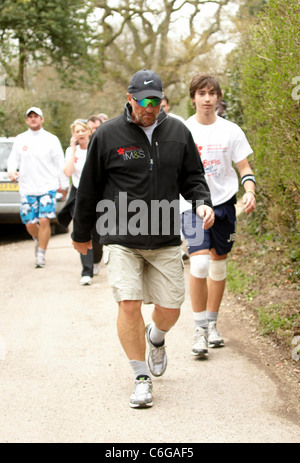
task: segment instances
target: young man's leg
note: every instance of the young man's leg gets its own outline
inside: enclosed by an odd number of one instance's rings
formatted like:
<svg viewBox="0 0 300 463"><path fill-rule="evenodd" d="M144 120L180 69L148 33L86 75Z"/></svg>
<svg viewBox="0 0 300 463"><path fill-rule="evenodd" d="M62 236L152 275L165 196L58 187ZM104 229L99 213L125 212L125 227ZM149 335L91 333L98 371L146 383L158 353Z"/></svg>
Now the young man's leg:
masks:
<svg viewBox="0 0 300 463"><path fill-rule="evenodd" d="M202 226L202 219L195 214L191 209L182 214L182 230L186 238L190 259L190 271L189 280L190 294L194 323L194 335L191 354L199 358L207 358L208 352L208 348L207 331L208 327L206 307L207 307L208 290L207 281L209 270L209 264L210 260L209 251L211 244L210 230L204 230Z"/></svg>
<svg viewBox="0 0 300 463"><path fill-rule="evenodd" d="M208 339L209 347L224 347L224 341L216 329L217 319L225 288L226 278L226 263L227 253L221 256L216 253L215 249L211 249L210 256L211 254L209 276L207 283L208 287L207 309L208 331Z"/></svg>
<svg viewBox="0 0 300 463"><path fill-rule="evenodd" d="M204 249L195 252L190 255L190 275L189 280L190 294L194 323L194 336L191 354L199 358L207 358L208 352L208 347L207 330L208 328L207 313L206 309L207 305L208 292L207 279L208 275L210 258L208 249Z"/></svg>

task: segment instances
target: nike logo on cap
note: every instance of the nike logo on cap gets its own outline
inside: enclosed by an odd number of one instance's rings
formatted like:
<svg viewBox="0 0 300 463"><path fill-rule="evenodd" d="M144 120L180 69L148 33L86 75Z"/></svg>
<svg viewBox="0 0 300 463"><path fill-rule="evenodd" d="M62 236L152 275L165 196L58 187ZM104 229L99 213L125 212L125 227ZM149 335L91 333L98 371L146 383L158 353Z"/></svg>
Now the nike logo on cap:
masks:
<svg viewBox="0 0 300 463"><path fill-rule="evenodd" d="M155 82L152 80L148 81L144 81L144 85L146 85L152 82Z"/></svg>

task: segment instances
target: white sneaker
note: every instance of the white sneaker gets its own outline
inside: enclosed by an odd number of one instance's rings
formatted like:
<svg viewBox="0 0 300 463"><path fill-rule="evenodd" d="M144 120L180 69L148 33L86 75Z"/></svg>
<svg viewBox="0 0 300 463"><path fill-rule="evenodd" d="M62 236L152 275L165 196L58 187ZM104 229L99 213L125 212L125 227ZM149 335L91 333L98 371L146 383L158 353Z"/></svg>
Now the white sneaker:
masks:
<svg viewBox="0 0 300 463"><path fill-rule="evenodd" d="M209 347L223 347L224 345L224 341L220 334L217 330L215 321L211 321L208 325L208 343Z"/></svg>
<svg viewBox="0 0 300 463"><path fill-rule="evenodd" d="M146 378L140 378L135 380L134 386L134 390L130 398L130 408L145 408L153 406L152 393L152 380L148 377Z"/></svg>
<svg viewBox="0 0 300 463"><path fill-rule="evenodd" d="M99 264L94 264L93 267L93 274L94 276L99 274Z"/></svg>
<svg viewBox="0 0 300 463"><path fill-rule="evenodd" d="M195 330L194 339L191 354L198 357L199 358L207 358L208 356L208 343L207 330L206 330L201 327L197 327Z"/></svg>
<svg viewBox="0 0 300 463"><path fill-rule="evenodd" d="M45 263L45 258L44 254L43 254L39 252L38 252L36 256L36 260L35 265L36 268L41 268L45 267L46 261Z"/></svg>
<svg viewBox="0 0 300 463"><path fill-rule="evenodd" d="M92 283L92 278L89 276L83 276L80 281L80 285L84 285L83 286L87 285L91 285Z"/></svg>

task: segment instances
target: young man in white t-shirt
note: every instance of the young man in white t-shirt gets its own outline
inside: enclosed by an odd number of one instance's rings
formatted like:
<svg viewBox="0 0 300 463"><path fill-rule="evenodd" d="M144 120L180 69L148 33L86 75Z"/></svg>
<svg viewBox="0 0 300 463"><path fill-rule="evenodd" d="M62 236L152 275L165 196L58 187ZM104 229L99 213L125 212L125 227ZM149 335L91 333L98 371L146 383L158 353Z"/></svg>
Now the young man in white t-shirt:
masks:
<svg viewBox="0 0 300 463"><path fill-rule="evenodd" d="M187 242L190 258L190 291L195 327L195 332L192 350L192 354L200 358L205 358L208 354L208 347L224 347L224 342L217 330L216 326L218 314L224 291L226 278L226 258L232 247L235 238L236 220L235 209L236 197L239 187L238 176L233 166L234 163L241 177L241 182L245 189L243 200L246 213L253 212L256 206L255 193L255 179L247 158L252 152L251 148L243 132L236 124L216 115L216 105L222 98L222 93L218 82L212 77L199 74L192 79L190 86L190 97L196 109L196 114L190 117L185 123L191 131L204 167L206 180L210 189L215 215L215 224L208 230L203 230L201 221L193 212L190 204L182 202L181 210L182 214L182 230Z"/></svg>

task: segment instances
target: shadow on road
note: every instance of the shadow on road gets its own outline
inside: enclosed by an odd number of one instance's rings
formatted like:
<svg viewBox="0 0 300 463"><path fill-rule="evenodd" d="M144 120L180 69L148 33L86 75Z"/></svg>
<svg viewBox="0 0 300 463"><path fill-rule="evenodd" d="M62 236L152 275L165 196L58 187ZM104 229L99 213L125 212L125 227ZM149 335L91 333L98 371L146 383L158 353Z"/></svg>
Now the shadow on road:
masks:
<svg viewBox="0 0 300 463"><path fill-rule="evenodd" d="M0 245L9 244L16 242L27 240L32 238L30 236L27 232L24 225L22 224L0 224Z"/></svg>

